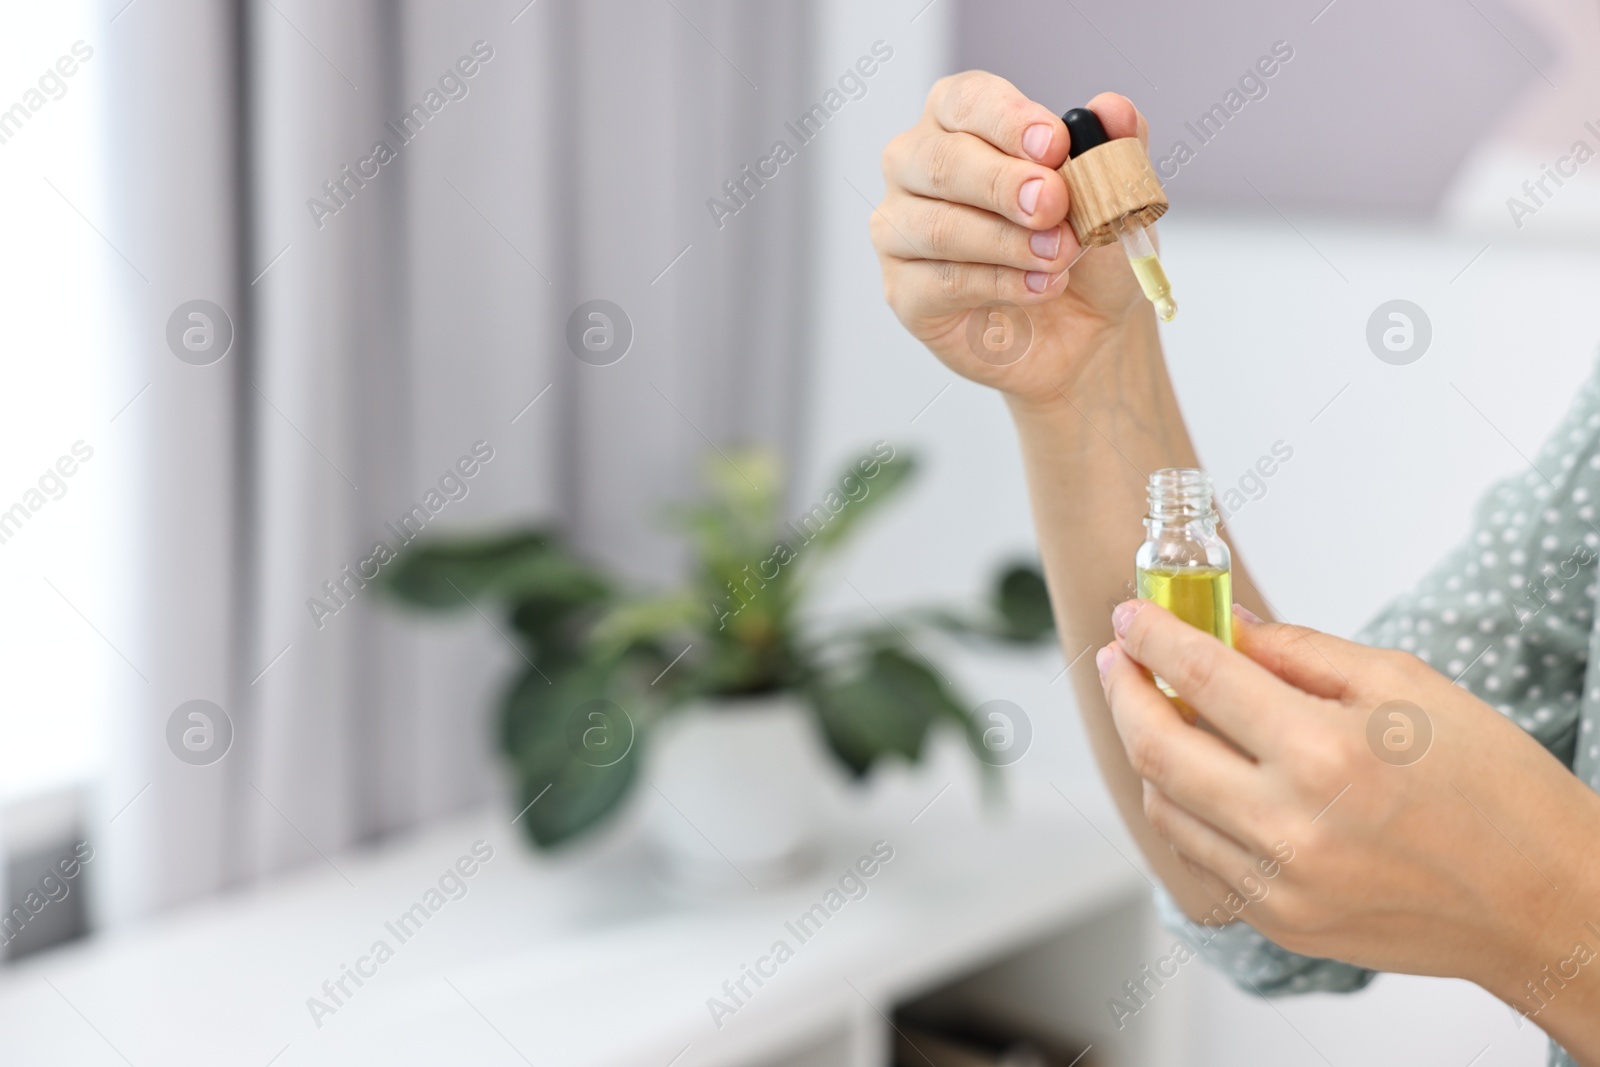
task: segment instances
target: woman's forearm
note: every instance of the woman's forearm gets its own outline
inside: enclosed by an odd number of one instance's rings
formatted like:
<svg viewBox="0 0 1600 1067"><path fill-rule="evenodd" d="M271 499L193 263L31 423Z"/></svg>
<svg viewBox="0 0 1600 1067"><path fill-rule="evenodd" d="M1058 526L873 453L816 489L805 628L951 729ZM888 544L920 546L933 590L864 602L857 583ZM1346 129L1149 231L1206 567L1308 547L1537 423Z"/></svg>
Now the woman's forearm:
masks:
<svg viewBox="0 0 1600 1067"><path fill-rule="evenodd" d="M1489 972L1469 976L1541 1028L1585 1067L1600 1067L1600 851L1600 799L1577 779L1571 783L1572 805L1544 826L1551 839L1540 844L1540 853L1561 856L1561 863L1547 872L1554 886L1554 901L1508 897L1496 908L1503 920L1505 949Z"/></svg>
<svg viewBox="0 0 1600 1067"><path fill-rule="evenodd" d="M1150 471L1166 467L1197 467L1196 456L1175 397L1161 351L1154 315L1146 309L1124 329L1109 333L1076 382L1064 388L1051 403L1010 403L1023 455L1039 545L1065 654L1074 664L1071 679L1094 753L1118 808L1148 860L1183 909L1194 919L1214 909L1213 895L1194 880L1144 818L1141 781L1130 766L1108 713L1092 656L1082 654L1111 640L1110 608L1133 594L1133 559L1143 536L1146 479ZM1234 572L1238 600L1261 617L1269 616L1236 558Z"/></svg>

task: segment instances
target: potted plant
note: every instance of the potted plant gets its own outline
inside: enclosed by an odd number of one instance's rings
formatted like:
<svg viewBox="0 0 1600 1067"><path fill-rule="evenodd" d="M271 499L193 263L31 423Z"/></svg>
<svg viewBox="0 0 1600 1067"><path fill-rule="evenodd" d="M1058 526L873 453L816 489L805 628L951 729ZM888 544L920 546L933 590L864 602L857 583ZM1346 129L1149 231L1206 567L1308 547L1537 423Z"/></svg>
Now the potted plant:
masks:
<svg viewBox="0 0 1600 1067"><path fill-rule="evenodd" d="M848 467L811 509L786 522L781 514L779 465L768 451L746 449L715 454L706 466L706 496L671 513L692 548L692 563L682 584L665 590L633 590L579 557L552 530L528 529L494 536L418 542L386 571L385 588L408 605L430 609L500 609L523 660L502 701L499 742L520 792L521 822L537 846L549 848L573 840L617 810L648 764L652 790L667 805L653 835L664 856L689 879L719 871L752 884L781 879L801 868L811 842L815 752L824 750L857 778L888 758L920 759L931 729L942 721L981 747L980 725L907 636L929 626L1016 642L1036 641L1051 630L1048 600L1036 569L1014 566L1001 577L992 607L974 617L951 611L912 613L893 620L872 610L865 624L827 624L805 608L819 570L873 514L905 487L916 463L881 442Z"/></svg>

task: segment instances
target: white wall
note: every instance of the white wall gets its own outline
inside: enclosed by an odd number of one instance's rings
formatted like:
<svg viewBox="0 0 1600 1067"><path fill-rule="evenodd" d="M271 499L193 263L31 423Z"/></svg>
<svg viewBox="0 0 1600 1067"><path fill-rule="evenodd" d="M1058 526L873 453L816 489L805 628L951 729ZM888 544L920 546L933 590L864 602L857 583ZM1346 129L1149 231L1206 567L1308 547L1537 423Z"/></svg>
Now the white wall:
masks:
<svg viewBox="0 0 1600 1067"><path fill-rule="evenodd" d="M1456 234L1309 218L1188 216L1178 210L1160 227L1181 312L1164 334L1175 380L1200 453L1220 483L1232 483L1279 439L1293 447L1293 457L1231 524L1231 539L1284 617L1346 635L1419 575L1463 533L1475 497L1495 478L1522 469L1591 365L1597 337L1589 312L1600 284L1600 246L1539 245L1507 228ZM976 595L1000 559L1032 549L1033 539L1014 438L999 399L953 377L904 333L882 301L878 267L867 238L868 204L882 196L879 156L885 141L915 120L928 87L945 69L949 5L936 3L910 22L926 0L867 6L829 3L819 88L880 37L897 50L869 92L825 131L813 172L823 208L818 259L817 370L811 403L814 437L804 484L819 493L842 459L879 437L920 451L928 465L910 497L873 527L844 568L846 577L878 608ZM1463 1065L1481 1052L1480 1067L1543 1063L1545 1040L1491 997L1466 983L1390 976L1356 997L1300 997L1267 1004L1198 969L1195 1063L1390 1063ZM1012 778L1019 793L1032 796L1053 780L1098 820L1107 810L1064 680L1051 688L1062 658L1051 655L968 663L961 680L973 702L1002 696L1021 704L1034 720L1035 745ZM1365 323L1376 305L1393 298L1412 299L1430 315L1435 333L1429 352L1411 367L1384 365L1365 346ZM859 596L841 581L830 603L841 610L866 612Z"/></svg>

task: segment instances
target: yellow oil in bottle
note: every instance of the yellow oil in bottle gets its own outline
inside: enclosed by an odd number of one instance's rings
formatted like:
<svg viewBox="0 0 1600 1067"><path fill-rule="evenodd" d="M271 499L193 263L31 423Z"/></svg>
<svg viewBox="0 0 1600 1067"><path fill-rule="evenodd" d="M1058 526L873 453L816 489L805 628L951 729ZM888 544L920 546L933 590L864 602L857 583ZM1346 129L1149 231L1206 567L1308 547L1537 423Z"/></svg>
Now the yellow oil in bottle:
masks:
<svg viewBox="0 0 1600 1067"><path fill-rule="evenodd" d="M1136 569L1136 596L1161 606L1184 621L1215 636L1229 647L1233 646L1231 575L1230 569L1209 567ZM1177 699L1177 693L1157 675L1154 680L1167 696ZM1180 701L1180 711L1192 721L1195 714Z"/></svg>
<svg viewBox="0 0 1600 1067"><path fill-rule="evenodd" d="M1130 257L1129 261L1144 294L1153 305L1162 321L1167 322L1175 318L1176 306L1171 294L1171 287L1162 265L1155 254Z"/></svg>

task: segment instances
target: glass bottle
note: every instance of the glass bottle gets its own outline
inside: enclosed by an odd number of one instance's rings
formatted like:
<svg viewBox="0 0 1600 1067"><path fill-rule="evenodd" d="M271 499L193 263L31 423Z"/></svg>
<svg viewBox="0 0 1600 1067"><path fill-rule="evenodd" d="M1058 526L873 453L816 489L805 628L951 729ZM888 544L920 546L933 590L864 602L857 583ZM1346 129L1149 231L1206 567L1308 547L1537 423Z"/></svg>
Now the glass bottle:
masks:
<svg viewBox="0 0 1600 1067"><path fill-rule="evenodd" d="M1136 595L1160 606L1232 647L1231 551L1217 533L1218 516L1213 505L1213 488L1209 473L1199 469L1169 468L1152 472L1148 484L1148 513L1144 519L1147 535L1136 556ZM1165 694L1176 699L1178 694L1158 676L1155 681ZM1192 722L1194 713L1180 701L1179 708Z"/></svg>

